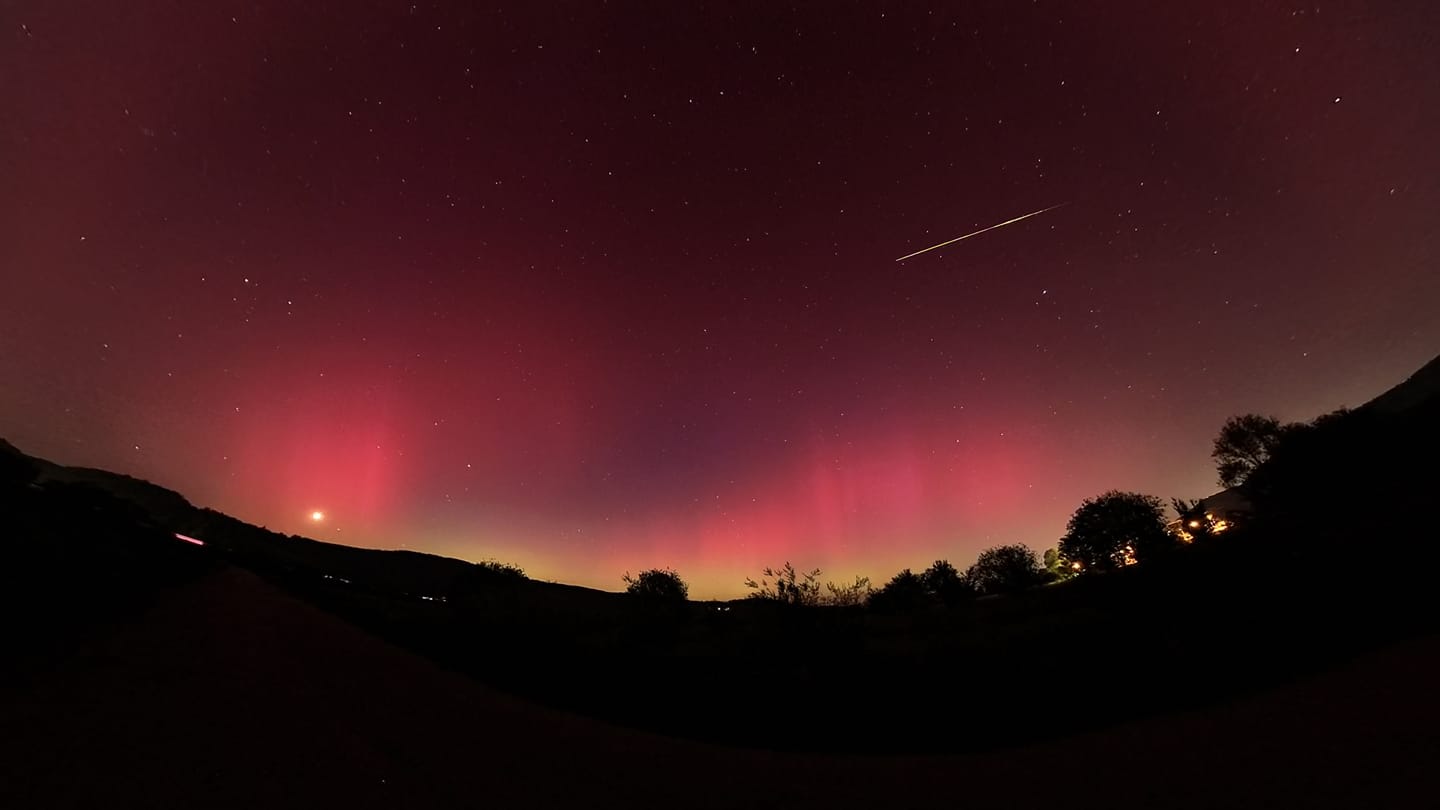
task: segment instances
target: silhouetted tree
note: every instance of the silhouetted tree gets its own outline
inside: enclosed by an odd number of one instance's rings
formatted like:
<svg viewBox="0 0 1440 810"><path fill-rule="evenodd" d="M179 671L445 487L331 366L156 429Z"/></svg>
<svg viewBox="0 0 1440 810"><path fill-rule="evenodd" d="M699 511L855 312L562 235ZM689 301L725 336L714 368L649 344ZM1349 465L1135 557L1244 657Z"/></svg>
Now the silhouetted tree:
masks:
<svg viewBox="0 0 1440 810"><path fill-rule="evenodd" d="M865 604L872 591L868 577L857 576L851 584L839 585L833 582L827 582L825 587L826 593L822 598L823 604L835 607L855 607Z"/></svg>
<svg viewBox="0 0 1440 810"><path fill-rule="evenodd" d="M894 612L916 609L929 601L929 595L922 577L907 568L896 574L883 586L870 595L867 605L874 610Z"/></svg>
<svg viewBox="0 0 1440 810"><path fill-rule="evenodd" d="M1230 487L1242 485L1253 472L1268 460L1285 435L1293 426L1283 424L1275 417L1252 414L1231 417L1225 422L1213 444L1212 457L1216 462L1219 482L1222 486Z"/></svg>
<svg viewBox="0 0 1440 810"><path fill-rule="evenodd" d="M1017 591L1041 583L1044 578L1044 571L1033 550L1022 544L1014 544L995 547L983 551L966 573L965 579L981 594L993 594Z"/></svg>
<svg viewBox="0 0 1440 810"><path fill-rule="evenodd" d="M1435 476L1433 460L1440 428L1440 400L1425 409L1389 416L1364 409L1327 414L1307 424L1290 425L1266 463L1247 480L1244 489L1253 504L1258 522L1286 524L1290 536L1312 543L1323 535L1337 540L1375 534L1379 523L1394 523L1397 516L1423 514L1427 509L1416 509L1418 499L1407 502L1402 493L1424 492ZM1401 529L1424 537L1424 532Z"/></svg>
<svg viewBox="0 0 1440 810"><path fill-rule="evenodd" d="M1110 570L1135 562L1143 561L1174 547L1178 540L1166 530L1163 508L1158 498L1137 493L1110 491L1099 496L1085 500L1068 521L1066 534L1060 541L1058 553L1071 562L1081 562L1081 571Z"/></svg>
<svg viewBox="0 0 1440 810"><path fill-rule="evenodd" d="M622 578L627 585L626 593L652 602L663 603L675 603L687 601L688 595L688 587L675 570L665 569L650 569L633 576L627 572Z"/></svg>
<svg viewBox="0 0 1440 810"><path fill-rule="evenodd" d="M820 586L817 580L821 572L818 568L806 573L797 572L792 563L788 561L779 568L764 568L760 580L747 579L744 584L753 591L748 598L772 601L795 606L814 606L820 603Z"/></svg>
<svg viewBox="0 0 1440 810"><path fill-rule="evenodd" d="M973 598L976 594L975 587L950 563L944 559L936 561L919 576L927 593L942 604L953 605Z"/></svg>

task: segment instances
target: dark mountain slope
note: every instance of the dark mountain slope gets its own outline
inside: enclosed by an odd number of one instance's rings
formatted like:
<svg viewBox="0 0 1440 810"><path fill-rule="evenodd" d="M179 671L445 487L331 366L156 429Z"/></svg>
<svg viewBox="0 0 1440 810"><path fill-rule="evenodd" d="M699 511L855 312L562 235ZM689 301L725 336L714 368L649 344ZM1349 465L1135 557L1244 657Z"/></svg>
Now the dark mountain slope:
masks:
<svg viewBox="0 0 1440 810"><path fill-rule="evenodd" d="M1385 415L1394 415L1414 410L1440 400L1440 355L1437 356L1405 380L1361 407Z"/></svg>

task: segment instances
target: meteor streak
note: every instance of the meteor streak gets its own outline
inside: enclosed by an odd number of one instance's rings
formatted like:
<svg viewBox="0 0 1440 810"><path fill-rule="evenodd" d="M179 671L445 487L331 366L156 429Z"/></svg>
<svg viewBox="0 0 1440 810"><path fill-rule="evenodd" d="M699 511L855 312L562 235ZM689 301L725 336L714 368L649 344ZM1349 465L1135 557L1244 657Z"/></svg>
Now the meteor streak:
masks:
<svg viewBox="0 0 1440 810"><path fill-rule="evenodd" d="M1068 203L1062 203L1019 216L941 243L933 246L922 249L898 258L894 261L899 262L980 234L1039 215L1063 206Z"/></svg>

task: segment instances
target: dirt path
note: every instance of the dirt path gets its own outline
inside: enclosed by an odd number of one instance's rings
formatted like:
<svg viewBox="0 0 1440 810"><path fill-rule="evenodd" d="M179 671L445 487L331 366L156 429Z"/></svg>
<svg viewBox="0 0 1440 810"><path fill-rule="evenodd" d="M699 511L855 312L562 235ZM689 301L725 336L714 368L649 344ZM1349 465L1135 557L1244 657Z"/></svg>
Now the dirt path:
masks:
<svg viewBox="0 0 1440 810"><path fill-rule="evenodd" d="M909 805L1023 807L1413 807L1427 805L1440 748L1440 638L1414 642L1355 662L1352 667L1204 713L1155 718L1079 737L982 755L905 758L823 757L726 749L625 730L528 704L436 667L275 590L248 573L230 569L175 593L141 621L88 650L34 691L0 698L0 807L155 808L281 807L414 808L481 807L893 807Z"/></svg>

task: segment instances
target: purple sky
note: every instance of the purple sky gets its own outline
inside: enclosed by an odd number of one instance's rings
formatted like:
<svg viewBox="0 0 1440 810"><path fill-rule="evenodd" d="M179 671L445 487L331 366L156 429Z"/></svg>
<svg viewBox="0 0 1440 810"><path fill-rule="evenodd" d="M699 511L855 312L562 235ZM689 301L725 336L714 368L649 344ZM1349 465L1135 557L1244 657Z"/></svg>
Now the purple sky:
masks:
<svg viewBox="0 0 1440 810"><path fill-rule="evenodd" d="M745 576L788 559L842 580L950 559L962 568L989 544L1053 545L1080 499L1113 487L1190 498L1214 491L1208 444L1227 415L1254 410L1296 419L1371 398L1440 351L1436 224L1440 216L1440 7L1433 3L1178 3L778 4L515 4L221 2L77 4L14 2L0 11L0 432L32 454L143 476L254 523L341 542L519 562L534 576L615 589L624 570L673 565L701 596L737 596ZM895 257L1061 202L1063 207L897 264Z"/></svg>

